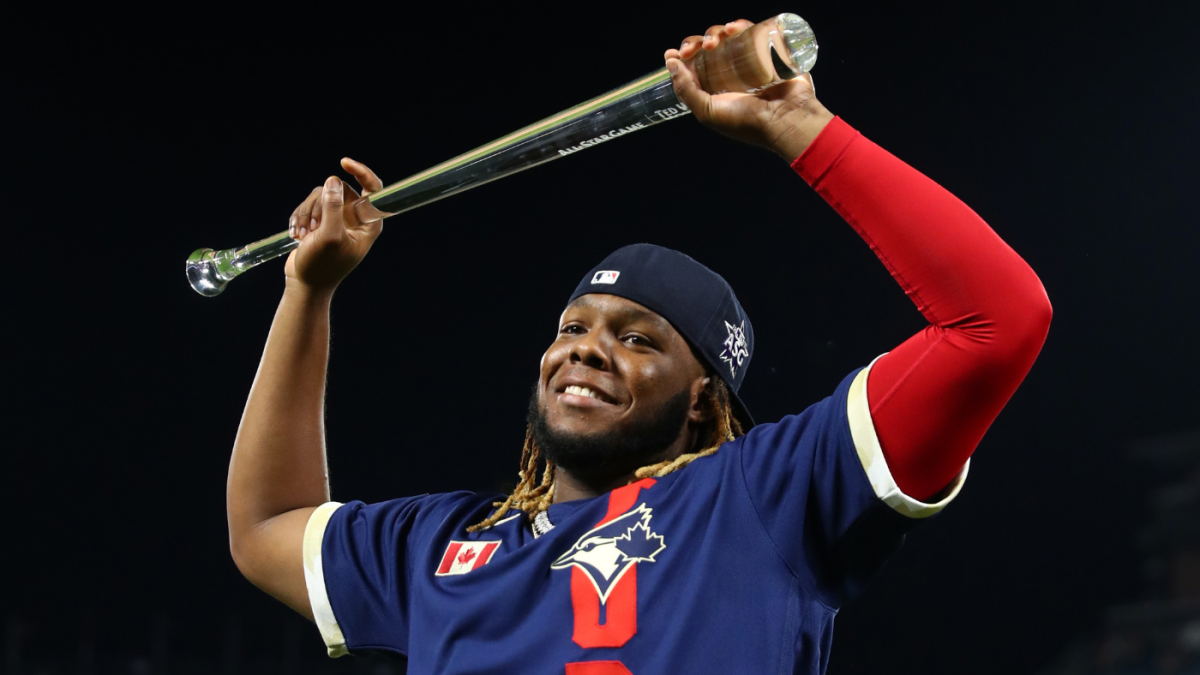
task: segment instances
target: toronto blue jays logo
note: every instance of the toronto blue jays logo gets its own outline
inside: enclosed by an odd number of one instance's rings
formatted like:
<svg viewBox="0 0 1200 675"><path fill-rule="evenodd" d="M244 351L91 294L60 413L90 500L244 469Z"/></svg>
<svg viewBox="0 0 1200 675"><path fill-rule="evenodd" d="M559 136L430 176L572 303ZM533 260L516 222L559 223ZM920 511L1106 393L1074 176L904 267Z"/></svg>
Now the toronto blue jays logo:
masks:
<svg viewBox="0 0 1200 675"><path fill-rule="evenodd" d="M653 511L643 504L617 518L588 532L579 539L574 546L551 565L551 569L566 569L573 566L584 572L594 585L602 603L606 602L610 592L629 569L637 562L655 562L655 557L666 548L663 537L653 532L650 526Z"/></svg>
<svg viewBox="0 0 1200 675"><path fill-rule="evenodd" d="M731 325L728 321L724 322L728 332L728 336L723 343L724 348L720 356L723 361L729 364L732 377L736 378L737 368L741 367L745 359L749 356L748 345L745 334L745 319L739 326Z"/></svg>

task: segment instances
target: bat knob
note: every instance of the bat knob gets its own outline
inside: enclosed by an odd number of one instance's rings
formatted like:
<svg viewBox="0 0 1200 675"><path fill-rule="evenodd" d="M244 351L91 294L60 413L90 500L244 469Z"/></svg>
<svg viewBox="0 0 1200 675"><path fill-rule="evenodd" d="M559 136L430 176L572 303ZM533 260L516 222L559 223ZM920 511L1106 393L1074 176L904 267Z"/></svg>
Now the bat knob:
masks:
<svg viewBox="0 0 1200 675"><path fill-rule="evenodd" d="M288 230L240 248L215 251L209 248L202 248L195 251L188 257L186 264L186 273L189 283L196 292L206 297L213 297L222 293L225 287L230 281L246 271L264 262L285 254L299 246L300 242L290 237Z"/></svg>
<svg viewBox="0 0 1200 675"><path fill-rule="evenodd" d="M191 287L198 293L206 297L213 297L221 293L232 276L225 276L221 274L216 256L217 252L209 248L196 249L188 258L186 265L186 274Z"/></svg>

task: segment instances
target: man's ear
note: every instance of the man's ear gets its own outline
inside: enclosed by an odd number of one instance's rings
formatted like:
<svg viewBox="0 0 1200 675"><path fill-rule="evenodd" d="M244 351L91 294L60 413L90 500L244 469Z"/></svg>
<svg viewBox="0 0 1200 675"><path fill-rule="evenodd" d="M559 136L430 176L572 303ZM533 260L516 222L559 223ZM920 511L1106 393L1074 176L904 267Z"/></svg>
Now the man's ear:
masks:
<svg viewBox="0 0 1200 675"><path fill-rule="evenodd" d="M693 380L691 387L691 404L689 408L688 417L689 422L697 425L707 423L710 419L711 407L708 400L710 396L708 389L712 378L704 376Z"/></svg>

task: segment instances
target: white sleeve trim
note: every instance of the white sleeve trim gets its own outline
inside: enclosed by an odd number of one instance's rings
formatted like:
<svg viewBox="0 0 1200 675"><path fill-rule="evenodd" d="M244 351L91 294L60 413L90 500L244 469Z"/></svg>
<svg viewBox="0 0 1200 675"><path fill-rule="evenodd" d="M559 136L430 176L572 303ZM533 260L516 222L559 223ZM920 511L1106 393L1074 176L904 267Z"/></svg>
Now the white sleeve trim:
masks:
<svg viewBox="0 0 1200 675"><path fill-rule="evenodd" d="M337 502L329 502L320 506L311 514L305 529L303 541L303 561L306 585L315 622L327 647L328 655L335 658L348 654L344 636L331 607L325 585L321 552L324 535L329 519L342 504Z"/></svg>
<svg viewBox="0 0 1200 675"><path fill-rule="evenodd" d="M884 457L872 419L867 394L867 379L874 361L856 376L850 387L848 398L848 416L851 433L858 456L876 496L893 509L905 516L918 519L932 516L944 508L958 495L967 476L970 463L970 459L943 492L945 496L935 503L925 503L904 494L896 484Z"/></svg>

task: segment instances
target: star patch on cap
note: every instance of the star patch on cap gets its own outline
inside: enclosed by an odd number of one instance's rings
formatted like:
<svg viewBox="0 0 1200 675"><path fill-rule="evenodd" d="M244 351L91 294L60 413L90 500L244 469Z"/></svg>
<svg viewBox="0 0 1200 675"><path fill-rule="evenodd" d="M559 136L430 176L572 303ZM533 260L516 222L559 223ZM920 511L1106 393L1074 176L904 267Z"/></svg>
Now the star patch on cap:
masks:
<svg viewBox="0 0 1200 675"><path fill-rule="evenodd" d="M743 320L739 326L731 325L728 321L724 321L728 335L723 344L724 349L720 355L721 360L729 364L732 377L736 378L737 369L749 355L748 347L745 335L745 321Z"/></svg>

